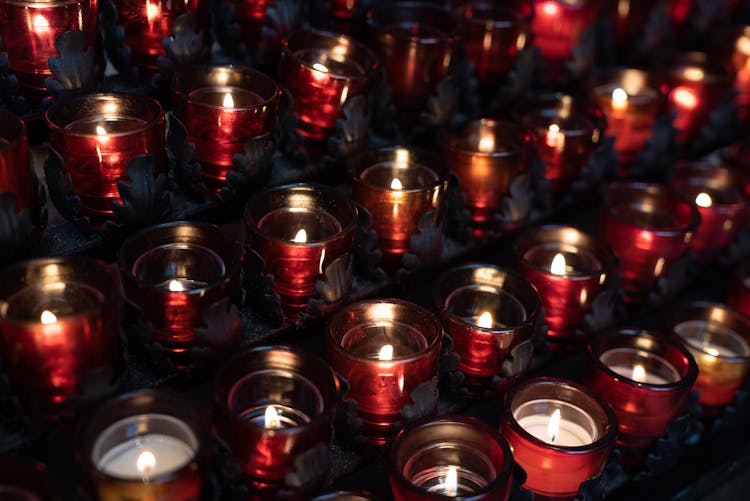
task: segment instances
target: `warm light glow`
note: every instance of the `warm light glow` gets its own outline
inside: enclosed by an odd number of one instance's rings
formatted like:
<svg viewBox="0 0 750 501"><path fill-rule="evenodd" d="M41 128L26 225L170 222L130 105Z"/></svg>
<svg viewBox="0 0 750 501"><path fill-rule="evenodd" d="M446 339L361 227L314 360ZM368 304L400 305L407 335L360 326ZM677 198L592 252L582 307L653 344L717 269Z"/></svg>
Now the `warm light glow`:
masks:
<svg viewBox="0 0 750 501"><path fill-rule="evenodd" d="M49 23L47 19L41 14L37 14L33 16L32 22L33 26L36 31L49 29Z"/></svg>
<svg viewBox="0 0 750 501"><path fill-rule="evenodd" d="M273 405L268 405L265 411L264 423L265 428L272 429L277 429L281 427L281 424L278 412Z"/></svg>
<svg viewBox="0 0 750 501"><path fill-rule="evenodd" d="M479 152L486 153L492 153L495 149L495 139L494 134L482 134L479 141L478 148Z"/></svg>
<svg viewBox="0 0 750 501"><path fill-rule="evenodd" d="M393 346L389 344L385 344L380 350L378 355L378 359L382 361L389 361L393 359Z"/></svg>
<svg viewBox="0 0 750 501"><path fill-rule="evenodd" d="M184 286L181 281L176 280L172 280L171 279L168 285L169 291L174 292L181 292L185 290Z"/></svg>
<svg viewBox="0 0 750 501"><path fill-rule="evenodd" d="M148 0L146 2L146 12L147 18L149 23L153 23L156 18L160 16L160 8L158 4L153 4Z"/></svg>
<svg viewBox="0 0 750 501"><path fill-rule="evenodd" d="M306 243L307 241L307 237L306 230L304 229L300 229L296 234L293 240L296 243Z"/></svg>
<svg viewBox="0 0 750 501"><path fill-rule="evenodd" d="M49 324L57 322L57 318L55 314L52 312L48 310L44 310L41 314L40 319L41 323L44 324Z"/></svg>
<svg viewBox="0 0 750 501"><path fill-rule="evenodd" d="M682 87L677 87L673 92L673 99L675 103L683 108L688 109L695 109L698 105L698 99L696 95L690 90L686 88Z"/></svg>
<svg viewBox="0 0 750 501"><path fill-rule="evenodd" d="M226 108L234 108L235 104L231 93L227 92L224 96L222 106Z"/></svg>
<svg viewBox="0 0 750 501"><path fill-rule="evenodd" d="M549 441L553 443L557 442L559 434L560 428L561 414L559 409L556 409L551 416L548 425L548 433Z"/></svg>
<svg viewBox="0 0 750 501"><path fill-rule="evenodd" d="M750 40L747 36L743 36L738 38L736 43L736 47L737 51L746 56L750 56Z"/></svg>
<svg viewBox="0 0 750 501"><path fill-rule="evenodd" d="M719 356L720 354L720 352L714 348L709 347L705 347L704 350L707 353L712 356Z"/></svg>
<svg viewBox="0 0 750 501"><path fill-rule="evenodd" d="M700 192L695 199L695 204L700 207L707 208L712 206L712 199L710 195L704 192Z"/></svg>
<svg viewBox="0 0 750 501"><path fill-rule="evenodd" d="M612 93L612 105L613 109L618 110L622 110L627 108L628 102L628 96L625 90L621 88L616 88Z"/></svg>
<svg viewBox="0 0 750 501"><path fill-rule="evenodd" d="M494 322L491 312L485 310L479 317L476 323L477 327L488 328L492 328Z"/></svg>
<svg viewBox="0 0 750 501"><path fill-rule="evenodd" d="M324 73L328 73L329 71L328 67L321 63L315 63L311 66L316 70Z"/></svg>
<svg viewBox="0 0 750 501"><path fill-rule="evenodd" d="M554 1L549 1L542 4L542 9L545 14L550 17L558 15L560 10L559 5Z"/></svg>
<svg viewBox="0 0 750 501"><path fill-rule="evenodd" d="M665 262L665 261L664 257L659 257L655 265L654 270L654 276L660 276L664 270Z"/></svg>
<svg viewBox="0 0 750 501"><path fill-rule="evenodd" d="M448 466L444 482L444 495L454 497L458 495L458 481L457 468L454 466Z"/></svg>
<svg viewBox="0 0 750 501"><path fill-rule="evenodd" d="M103 126L99 125L96 125L95 129L98 136L105 136L107 135L107 131L106 130Z"/></svg>
<svg viewBox="0 0 750 501"><path fill-rule="evenodd" d="M700 81L704 79L705 75L704 71L700 68L694 67L689 67L684 70L683 75L687 80L694 81Z"/></svg>
<svg viewBox="0 0 750 501"><path fill-rule="evenodd" d="M559 125L554 123L549 126L546 136L546 142L547 146L552 147L557 147L561 144L565 144L560 140L564 140L564 136L561 135Z"/></svg>
<svg viewBox="0 0 750 501"><path fill-rule="evenodd" d="M390 188L393 190L402 190L403 186L401 182L398 178L394 178L391 183Z"/></svg>
<svg viewBox="0 0 750 501"><path fill-rule="evenodd" d="M561 253L557 253L554 257L551 264L550 269L551 274L558 275L566 275L567 264L565 258L565 256Z"/></svg>
<svg viewBox="0 0 750 501"><path fill-rule="evenodd" d="M139 472L145 474L149 473L156 465L156 459L154 454L150 450L146 450L141 452L136 461L136 466Z"/></svg>
<svg viewBox="0 0 750 501"><path fill-rule="evenodd" d="M633 369L632 375L631 379L638 382L642 382L645 381L646 377L646 373L645 369L642 365L638 364L636 364Z"/></svg>

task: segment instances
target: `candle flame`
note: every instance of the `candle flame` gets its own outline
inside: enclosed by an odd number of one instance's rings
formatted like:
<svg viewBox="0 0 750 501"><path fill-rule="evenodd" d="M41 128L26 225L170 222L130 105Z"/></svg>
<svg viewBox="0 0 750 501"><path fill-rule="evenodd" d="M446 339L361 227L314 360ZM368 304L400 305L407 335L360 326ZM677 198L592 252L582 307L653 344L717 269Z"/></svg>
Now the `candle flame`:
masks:
<svg viewBox="0 0 750 501"><path fill-rule="evenodd" d="M49 23L45 16L41 14L35 14L32 20L32 23L35 30L46 30L50 28Z"/></svg>
<svg viewBox="0 0 750 501"><path fill-rule="evenodd" d="M712 356L718 356L721 354L720 353L717 349L710 347L705 347L704 350L707 353Z"/></svg>
<svg viewBox="0 0 750 501"><path fill-rule="evenodd" d="M552 123L549 127L546 136L546 144L550 147L557 147L560 139L560 125Z"/></svg>
<svg viewBox="0 0 750 501"><path fill-rule="evenodd" d="M223 99L223 107L228 108L234 108L235 104L231 93L227 92L229 93L226 93Z"/></svg>
<svg viewBox="0 0 750 501"><path fill-rule="evenodd" d="M171 279L168 285L169 291L174 292L181 292L185 290L183 283L177 280L172 280Z"/></svg>
<svg viewBox="0 0 750 501"><path fill-rule="evenodd" d="M264 422L265 427L269 429L277 429L281 427L281 424L278 412L273 405L268 405L265 411Z"/></svg>
<svg viewBox="0 0 750 501"><path fill-rule="evenodd" d="M328 67L325 65L321 63L315 63L311 66L316 70L324 73L328 73L329 71Z"/></svg>
<svg viewBox="0 0 750 501"><path fill-rule="evenodd" d="M295 243L306 243L307 241L307 237L306 230L304 229L300 229L296 234L293 240Z"/></svg>
<svg viewBox="0 0 750 501"><path fill-rule="evenodd" d="M51 324L57 322L57 318L55 314L49 310L45 310L41 313L40 320L42 324Z"/></svg>
<svg viewBox="0 0 750 501"><path fill-rule="evenodd" d="M628 103L628 96L625 90L621 88L616 88L612 94L612 105L613 109L618 110L622 110L626 108Z"/></svg>
<svg viewBox="0 0 750 501"><path fill-rule="evenodd" d="M557 442L560 430L561 414L559 409L556 409L552 414L549 421L547 430L548 432L549 441L553 443Z"/></svg>
<svg viewBox="0 0 750 501"><path fill-rule="evenodd" d="M160 8L158 4L153 4L148 0L146 2L146 14L148 22L151 23L158 17L160 16Z"/></svg>
<svg viewBox="0 0 750 501"><path fill-rule="evenodd" d="M547 1L542 6L543 12L548 16L552 17L558 15L560 10L559 5L554 1Z"/></svg>
<svg viewBox="0 0 750 501"><path fill-rule="evenodd" d="M391 183L390 188L393 190L403 190L403 186L401 182L398 178L394 178Z"/></svg>
<svg viewBox="0 0 750 501"><path fill-rule="evenodd" d="M444 482L444 495L456 497L458 494L458 474L456 466L448 466Z"/></svg>
<svg viewBox="0 0 750 501"><path fill-rule="evenodd" d="M632 375L631 377L634 381L641 382L645 381L646 377L646 373L645 369L642 365L638 364L636 364L633 369Z"/></svg>
<svg viewBox="0 0 750 501"><path fill-rule="evenodd" d="M106 130L103 126L99 125L96 125L95 129L98 136L105 136L107 135L107 131Z"/></svg>
<svg viewBox="0 0 750 501"><path fill-rule="evenodd" d="M479 141L478 148L480 152L487 153L493 152L495 149L495 139L494 134L482 134Z"/></svg>
<svg viewBox="0 0 750 501"><path fill-rule="evenodd" d="M485 328L492 328L493 324L493 317L490 311L484 311L479 317L476 324L480 327Z"/></svg>
<svg viewBox="0 0 750 501"><path fill-rule="evenodd" d="M673 92L673 98L676 104L686 109L695 109L698 105L698 99L694 92L689 89L682 87L677 87Z"/></svg>
<svg viewBox="0 0 750 501"><path fill-rule="evenodd" d="M562 253L557 253L554 257L551 264L550 269L551 274L558 275L566 275L567 265L565 257Z"/></svg>
<svg viewBox="0 0 750 501"><path fill-rule="evenodd" d="M149 473L156 465L156 459L154 454L150 450L145 450L139 454L136 462L136 466L139 472L145 474Z"/></svg>
<svg viewBox="0 0 750 501"><path fill-rule="evenodd" d="M711 207L713 203L711 196L705 192L701 192L696 196L695 200L695 204L700 207L707 208Z"/></svg>
<svg viewBox="0 0 750 501"><path fill-rule="evenodd" d="M389 361L393 359L393 346L389 344L385 344L387 345L382 346L380 350L378 355L378 359L382 361Z"/></svg>
<svg viewBox="0 0 750 501"><path fill-rule="evenodd" d="M692 81L697 82L703 80L705 76L705 72L701 68L695 67L689 67L684 70L683 75L686 79Z"/></svg>

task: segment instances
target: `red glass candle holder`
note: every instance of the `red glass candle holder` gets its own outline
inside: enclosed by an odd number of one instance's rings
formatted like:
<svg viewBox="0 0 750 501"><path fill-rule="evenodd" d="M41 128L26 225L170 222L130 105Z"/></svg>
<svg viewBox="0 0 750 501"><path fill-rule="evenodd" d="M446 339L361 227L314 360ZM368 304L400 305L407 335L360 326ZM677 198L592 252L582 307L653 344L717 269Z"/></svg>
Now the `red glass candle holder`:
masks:
<svg viewBox="0 0 750 501"><path fill-rule="evenodd" d="M299 117L298 132L305 137L317 141L324 140L335 132L337 120L343 117L342 109L348 100L358 96L367 94L378 66L378 61L375 55L365 46L344 35L314 30L295 33L285 41L280 72L280 80L293 96L293 108Z"/></svg>
<svg viewBox="0 0 750 501"><path fill-rule="evenodd" d="M331 436L332 418L339 391L337 379L328 364L317 357L285 346L258 347L242 352L226 362L217 375L214 387L217 433L231 448L232 460L239 465L252 491L268 493L276 490L282 485L286 474L295 470L297 457L318 446L327 446Z"/></svg>
<svg viewBox="0 0 750 501"><path fill-rule="evenodd" d="M360 153L349 159L349 182L353 199L367 210L372 215L372 227L378 234L379 249L384 253L384 265L388 268L398 266L404 253L410 252L410 238L421 230L420 223L429 212L433 217L425 229L434 229L438 246L442 239L443 203L449 175L449 168L439 156L427 151L413 148L391 147Z"/></svg>
<svg viewBox="0 0 750 501"><path fill-rule="evenodd" d="M545 67L545 76L553 80L558 79L565 74L565 63L573 58L573 49L578 45L584 30L592 26L599 12L599 2L588 0L533 0L534 10L531 27L534 37L534 45L539 48Z"/></svg>
<svg viewBox="0 0 750 501"><path fill-rule="evenodd" d="M55 44L57 37L66 31L75 30L83 32L86 47L93 48L97 47L97 2L93 0L52 0L48 1L4 0L0 2L0 42L3 51L8 53L8 69L17 76L20 89L26 96L39 99L47 94L45 79L53 76L48 61L50 57L59 57Z"/></svg>
<svg viewBox="0 0 750 501"><path fill-rule="evenodd" d="M465 383L471 392L478 393L493 388L493 378L500 376L508 378L520 375L530 366L532 354L531 338L540 310L539 296L533 286L524 277L498 267L484 264L470 264L449 270L439 279L433 300L445 330L452 337L454 349L460 356L458 369L466 375Z"/></svg>
<svg viewBox="0 0 750 501"><path fill-rule="evenodd" d="M15 194L16 212L27 208L33 221L39 222L38 182L29 161L29 149L25 125L21 119L10 113L0 111L0 193L11 193Z"/></svg>
<svg viewBox="0 0 750 501"><path fill-rule="evenodd" d="M201 174L211 187L219 187L225 183L227 171L232 167L234 154L245 154L245 142L252 139L270 138L274 132L280 90L274 81L266 75L246 67L234 66L192 66L182 70L175 75L172 82L175 114L185 126L188 132L187 140L195 145L195 159L201 163Z"/></svg>
<svg viewBox="0 0 750 501"><path fill-rule="evenodd" d="M737 234L747 222L747 201L742 182L738 175L728 168L706 162L676 164L670 174L670 184L674 189L693 201L700 215L700 222L691 241L691 248L698 260L705 262L714 258L729 245Z"/></svg>
<svg viewBox="0 0 750 501"><path fill-rule="evenodd" d="M8 266L0 272L0 341L0 345L5 371L18 389L18 395L31 407L43 414L53 415L62 409L70 396L78 394L81 383L90 372L101 371L113 378L117 375L119 342L119 313L120 301L119 282L113 269L101 262L90 258L72 257L38 259Z"/></svg>
<svg viewBox="0 0 750 501"><path fill-rule="evenodd" d="M440 140L444 158L459 181L459 190L464 194L466 206L470 211L473 228L476 236L481 236L492 223L493 216L501 211L504 198L510 194L510 187L517 177L528 170L528 161L535 143L532 134L514 123L488 119L482 119L470 123L463 129L455 133L444 133Z"/></svg>
<svg viewBox="0 0 750 501"><path fill-rule="evenodd" d="M708 414L730 403L746 377L750 368L750 319L730 308L723 305L703 302L696 302L679 306L673 311L670 323L670 329L681 341L696 361L699 371L694 387L700 394L699 401L707 410Z"/></svg>
<svg viewBox="0 0 750 501"><path fill-rule="evenodd" d="M730 41L732 49L729 62L729 69L734 75L734 88L738 94L736 98L739 116L746 124L750 119L750 26L744 26L730 31ZM727 41L726 37L721 41Z"/></svg>
<svg viewBox="0 0 750 501"><path fill-rule="evenodd" d="M598 119L602 111L593 109L585 100L562 94L550 94L528 104L528 108L522 118L522 124L535 134L538 158L545 163L545 178L548 183L548 190L554 197L559 197L578 176L599 141L602 131Z"/></svg>
<svg viewBox="0 0 750 501"><path fill-rule="evenodd" d="M502 409L500 429L512 448L515 461L526 471L527 479L523 487L537 494L555 498L571 498L577 495L581 483L601 473L608 456L615 444L617 429L617 418L607 403L579 384L560 379L544 377L527 380L511 388L505 396Z"/></svg>
<svg viewBox="0 0 750 501"><path fill-rule="evenodd" d="M173 36L172 26L176 18L184 14L195 14L196 28L199 32L206 28L208 14L202 0L186 0L178 2L167 0L117 0L118 24L122 26L124 37L123 42L130 50L132 63L147 74L155 73L159 69L158 62L158 57L167 57L163 42Z"/></svg>
<svg viewBox="0 0 750 501"><path fill-rule="evenodd" d="M615 138L614 148L618 155L619 162L624 165L632 164L653 134L653 126L657 116L664 111L666 103L663 97L647 72L635 69L624 69L600 78L593 90L593 97L607 118L607 134Z"/></svg>
<svg viewBox="0 0 750 501"><path fill-rule="evenodd" d="M545 313L545 321L548 327L548 336L557 341L572 337L582 326L584 315L589 312L593 301L603 288L614 266L614 254L606 243L573 227L559 226L544 226L528 230L516 238L513 245L515 259L522 273L534 286L539 293Z"/></svg>
<svg viewBox="0 0 750 501"><path fill-rule="evenodd" d="M327 269L332 263L350 259L357 219L357 208L345 195L333 189L320 185L297 184L273 188L259 194L248 202L245 214L245 222L247 229L247 244L259 254L265 265L264 272L274 276L274 290L279 294L285 314L293 319L299 316L315 293L317 281L330 279L326 274ZM351 284L342 284L342 295L346 293Z"/></svg>
<svg viewBox="0 0 750 501"><path fill-rule="evenodd" d="M437 5L424 2L400 2L381 6L374 10L370 19L373 42L371 44L375 49L385 70L388 83L392 92L392 102L401 114L401 118L407 120L415 118L418 113L424 109L430 96L434 94L438 84L446 75L456 56L460 39L458 22L450 13Z"/></svg>
<svg viewBox="0 0 750 501"><path fill-rule="evenodd" d="M50 477L47 467L42 463L36 463L17 458L0 458L0 498L9 501L55 501L59 499L53 489L50 481Z"/></svg>
<svg viewBox="0 0 750 501"><path fill-rule="evenodd" d="M157 342L181 365L189 361L191 349L202 344L198 333L202 331L206 334L203 343L209 343L214 322L231 314L233 306L239 320L237 305L240 301L240 274L242 251L240 243L216 227L203 223L171 222L146 228L130 236L120 248L119 265L125 296L142 310L143 320L153 328L153 340ZM227 349L239 339L239 322L235 331L222 332L222 346L212 346L216 349Z"/></svg>
<svg viewBox="0 0 750 501"><path fill-rule="evenodd" d="M729 74L725 69L713 64L711 56L706 53L691 52L672 59L667 78L670 89L668 99L670 109L675 115L673 125L677 132L677 141L683 143L699 138L700 129L708 122L710 115L719 104L723 95L731 89L731 79Z"/></svg>
<svg viewBox="0 0 750 501"><path fill-rule="evenodd" d="M206 478L209 468L210 442L208 420L187 396L160 390L142 390L123 395L106 403L80 425L76 435L76 458L83 474L83 490L94 499L137 499L159 501L185 501L199 499L208 492L209 483Z"/></svg>
<svg viewBox="0 0 750 501"><path fill-rule="evenodd" d="M267 10L276 6L275 0L226 0L226 3L232 6L234 10L234 15L232 20L238 24L240 28L243 42L247 44L251 49L258 47L262 42L262 29L267 23Z"/></svg>
<svg viewBox="0 0 750 501"><path fill-rule="evenodd" d="M50 144L63 158L66 170L71 176L73 193L81 198L81 212L91 217L95 223L113 217L112 203L120 200L117 182L128 181L127 165L136 155L149 154L154 157L157 175L163 169L165 152L164 147L164 114L159 102L144 96L109 94L94 94L54 104L44 115L50 131Z"/></svg>
<svg viewBox="0 0 750 501"><path fill-rule="evenodd" d="M734 269L730 276L728 287L728 305L744 315L750 317L750 263L746 263Z"/></svg>
<svg viewBox="0 0 750 501"><path fill-rule="evenodd" d="M326 343L328 356L335 371L349 382L349 396L356 402L358 416L364 424L364 434L377 444L383 444L390 438L402 423L402 409L419 395L419 388L436 383L437 367L443 331L438 319L430 312L412 303L395 299L377 299L353 304L343 309L331 318L326 328ZM433 402L420 402L430 414L436 412L437 396L435 386Z"/></svg>
<svg viewBox="0 0 750 501"><path fill-rule="evenodd" d="M499 433L479 420L469 417L448 414L438 419L415 423L402 430L394 441L389 455L390 463L390 482L395 501L437 501L457 498L468 501L506 501L509 497L512 481L513 458L509 445Z"/></svg>
<svg viewBox="0 0 750 501"><path fill-rule="evenodd" d="M662 185L634 182L617 182L610 185L599 213L599 233L611 246L620 263L620 272L623 277L624 302L629 305L636 305L645 302L650 291L654 289L658 278L666 274L673 262L686 255L693 235L700 221L700 215L695 207L675 192Z"/></svg>
<svg viewBox="0 0 750 501"><path fill-rule="evenodd" d="M631 328L621 328L592 338L588 348L587 386L607 400L617 416L619 427L617 442L620 447L631 450L646 450L664 433L670 421L682 414L687 404L692 387L698 374L698 368L692 357L680 344L656 334Z"/></svg>
<svg viewBox="0 0 750 501"><path fill-rule="evenodd" d="M463 42L467 59L473 64L480 94L486 99L491 99L515 63L518 53L529 45L532 37L530 27L533 8L531 0L516 0L502 4L486 0L471 0L464 3L456 9L455 15L463 25Z"/></svg>

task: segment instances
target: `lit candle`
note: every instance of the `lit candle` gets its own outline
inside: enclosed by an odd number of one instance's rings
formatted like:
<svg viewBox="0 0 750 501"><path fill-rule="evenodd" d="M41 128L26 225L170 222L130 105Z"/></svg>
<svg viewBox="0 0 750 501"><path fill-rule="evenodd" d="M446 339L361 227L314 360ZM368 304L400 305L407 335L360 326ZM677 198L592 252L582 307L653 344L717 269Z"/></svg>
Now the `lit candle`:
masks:
<svg viewBox="0 0 750 501"><path fill-rule="evenodd" d="M311 421L307 413L290 405L279 402L265 405L252 405L247 409L240 413L243 419L259 427L271 430L291 428L301 426Z"/></svg>
<svg viewBox="0 0 750 501"><path fill-rule="evenodd" d="M596 429L592 418L580 408L562 401L548 400L533 400L525 403L518 407L514 414L519 425L529 433L539 439L549 444L564 447L575 447L587 445L593 443L597 438L592 431ZM549 414L535 414L529 410L538 404L547 407L557 407ZM561 412L565 411L565 417Z"/></svg>
<svg viewBox="0 0 750 501"><path fill-rule="evenodd" d="M680 336L691 346L700 350L713 357L750 357L750 345L742 336L733 330L717 322L698 320L690 320L677 324L674 328L675 332Z"/></svg>
<svg viewBox="0 0 750 501"><path fill-rule="evenodd" d="M704 192L702 192L695 196L695 204L700 207L704 208L708 208L713 205L713 201L711 196Z"/></svg>
<svg viewBox="0 0 750 501"><path fill-rule="evenodd" d="M612 93L612 109L618 111L623 111L627 109L628 105L628 95L626 91L618 86Z"/></svg>
<svg viewBox="0 0 750 501"><path fill-rule="evenodd" d="M600 357L601 362L612 371L635 382L656 385L670 384L679 381L682 377L675 366L659 355L631 348L614 348L604 352Z"/></svg>
<svg viewBox="0 0 750 501"><path fill-rule="evenodd" d="M549 125L545 138L545 142L549 147L554 148L558 150L563 150L565 143L565 137L563 133L561 135L560 126L554 123Z"/></svg>

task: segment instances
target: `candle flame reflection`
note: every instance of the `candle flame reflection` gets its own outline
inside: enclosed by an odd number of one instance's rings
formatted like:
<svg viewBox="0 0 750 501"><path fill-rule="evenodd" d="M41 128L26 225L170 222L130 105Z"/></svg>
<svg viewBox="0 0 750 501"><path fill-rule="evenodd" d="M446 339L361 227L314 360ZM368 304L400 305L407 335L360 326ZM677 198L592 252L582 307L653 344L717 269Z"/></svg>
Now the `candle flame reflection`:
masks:
<svg viewBox="0 0 750 501"><path fill-rule="evenodd" d="M566 259L562 253L557 253L554 257L551 264L550 269L551 274L558 275L566 275L567 266Z"/></svg>
<svg viewBox="0 0 750 501"><path fill-rule="evenodd" d="M560 126L554 123L549 126L546 134L545 141L546 145L552 148L560 148L564 143L564 137L561 133Z"/></svg>
<svg viewBox="0 0 750 501"><path fill-rule="evenodd" d="M103 126L99 125L96 125L95 129L98 136L105 136L107 135L107 131L106 130Z"/></svg>
<svg viewBox="0 0 750 501"><path fill-rule="evenodd" d="M710 195L704 192L700 192L696 197L694 202L700 207L707 208L711 207L713 203Z"/></svg>
<svg viewBox="0 0 750 501"><path fill-rule="evenodd" d="M454 466L448 466L444 483L444 495L456 497L458 494L458 479L457 468Z"/></svg>
<svg viewBox="0 0 750 501"><path fill-rule="evenodd" d="M625 90L621 88L616 88L612 93L612 105L613 109L618 110L622 110L626 108L628 104L628 96Z"/></svg>
<svg viewBox="0 0 750 501"><path fill-rule="evenodd" d="M35 14L32 20L32 23L35 31L45 31L49 29L49 23L45 16L41 14Z"/></svg>
<svg viewBox="0 0 750 501"><path fill-rule="evenodd" d="M307 241L307 237L306 230L304 229L300 229L296 234L294 238L293 237L293 242L298 243L306 243Z"/></svg>
<svg viewBox="0 0 750 501"><path fill-rule="evenodd" d="M492 153L495 149L495 139L493 134L482 134L480 138L478 146L479 152L486 153Z"/></svg>
<svg viewBox="0 0 750 501"><path fill-rule="evenodd" d="M57 322L57 318L55 314L49 310L45 310L41 313L40 320L42 324L51 324Z"/></svg>
<svg viewBox="0 0 750 501"><path fill-rule="evenodd" d="M683 87L679 87L674 90L673 94L673 98L676 104L686 109L695 109L698 105L698 99L696 95L690 90Z"/></svg>
<svg viewBox="0 0 750 501"><path fill-rule="evenodd" d="M491 312L485 310L479 317L476 323L477 326L483 328L492 328L494 322Z"/></svg>
<svg viewBox="0 0 750 501"><path fill-rule="evenodd" d="M146 13L147 19L149 23L153 23L155 19L160 15L160 8L158 4L153 4L148 0L146 2Z"/></svg>
<svg viewBox="0 0 750 501"><path fill-rule="evenodd" d="M720 353L717 349L709 347L705 347L704 349L706 352L707 353L712 356L718 356L721 354Z"/></svg>
<svg viewBox="0 0 750 501"><path fill-rule="evenodd" d="M646 380L646 373L645 369L642 365L638 364L636 364L633 369L632 375L631 379L638 382L642 382Z"/></svg>
<svg viewBox="0 0 750 501"><path fill-rule="evenodd" d="M561 413L559 409L556 409L552 414L549 421L547 430L548 432L549 441L553 443L557 442L560 430Z"/></svg>
<svg viewBox="0 0 750 501"><path fill-rule="evenodd" d="M150 450L145 450L139 454L136 462L136 466L139 472L143 474L147 474L155 467L156 463L156 459L154 454Z"/></svg>
<svg viewBox="0 0 750 501"><path fill-rule="evenodd" d="M233 108L236 106L235 105L232 94L228 92L229 93L226 93L223 99L223 102L222 106L228 108Z"/></svg>
<svg viewBox="0 0 750 501"><path fill-rule="evenodd" d="M316 70L324 73L328 73L329 71L328 67L325 65L321 63L315 63L311 66Z"/></svg>
<svg viewBox="0 0 750 501"><path fill-rule="evenodd" d="M169 291L174 292L181 292L185 290L184 286L181 281L176 280L172 280L171 279L168 285Z"/></svg>
<svg viewBox="0 0 750 501"><path fill-rule="evenodd" d="M268 405L265 411L264 420L264 426L269 429L276 429L281 428L281 424L278 412L273 405Z"/></svg>
<svg viewBox="0 0 750 501"><path fill-rule="evenodd" d="M401 182L398 178L394 178L391 183L390 188L393 190L403 190L403 186Z"/></svg>
<svg viewBox="0 0 750 501"><path fill-rule="evenodd" d="M382 361L389 361L393 359L393 352L394 350L392 345L388 344L382 346L380 350L378 355L378 359Z"/></svg>

